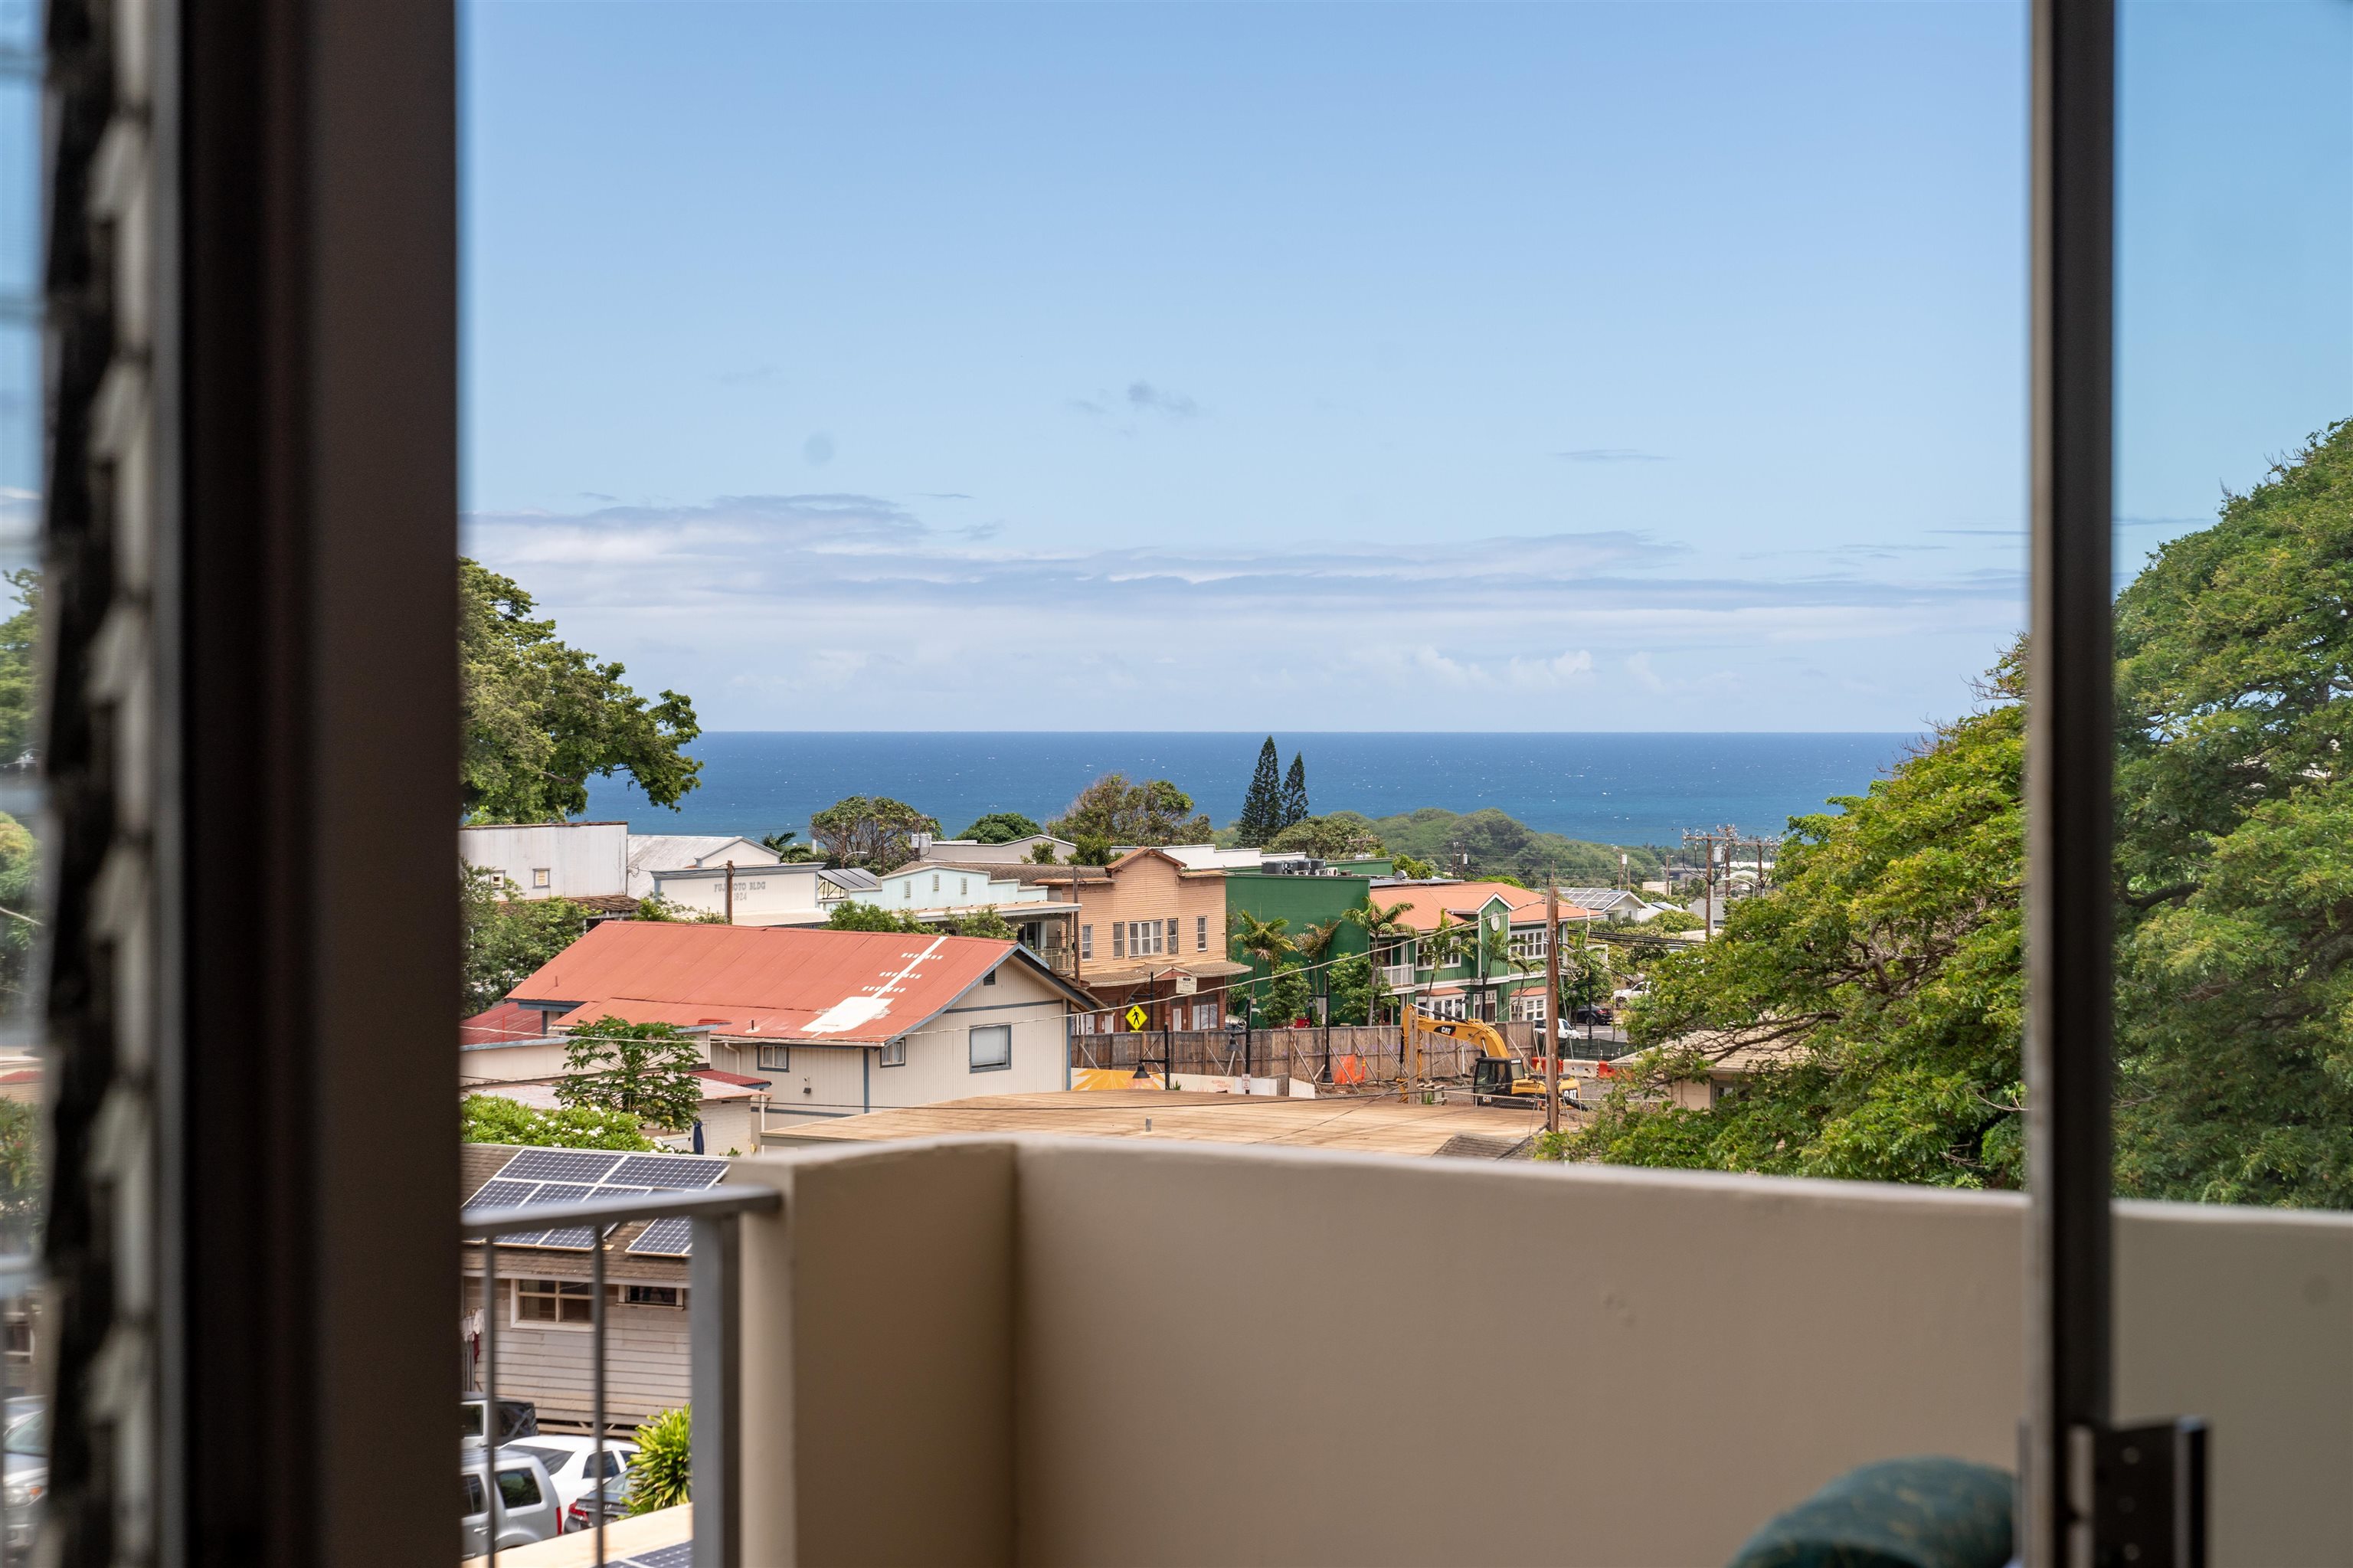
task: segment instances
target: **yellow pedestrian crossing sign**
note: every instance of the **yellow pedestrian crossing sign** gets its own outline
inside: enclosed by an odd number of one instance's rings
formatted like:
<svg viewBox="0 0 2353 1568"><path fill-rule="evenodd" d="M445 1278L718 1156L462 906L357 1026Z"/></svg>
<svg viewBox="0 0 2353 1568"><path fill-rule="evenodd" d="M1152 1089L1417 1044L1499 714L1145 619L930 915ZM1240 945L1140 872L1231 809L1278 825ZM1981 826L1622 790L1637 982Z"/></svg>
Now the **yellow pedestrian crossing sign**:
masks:
<svg viewBox="0 0 2353 1568"><path fill-rule="evenodd" d="M1124 1015L1131 1030L1141 1031L1148 1022L1149 1014L1140 1003L1130 1007Z"/></svg>

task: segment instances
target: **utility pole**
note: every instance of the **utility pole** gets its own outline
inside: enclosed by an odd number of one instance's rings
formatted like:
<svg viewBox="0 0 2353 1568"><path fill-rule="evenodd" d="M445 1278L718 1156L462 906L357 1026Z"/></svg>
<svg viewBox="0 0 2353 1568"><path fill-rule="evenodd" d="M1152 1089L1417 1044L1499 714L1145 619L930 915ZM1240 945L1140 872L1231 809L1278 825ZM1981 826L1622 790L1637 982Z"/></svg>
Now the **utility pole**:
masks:
<svg viewBox="0 0 2353 1568"><path fill-rule="evenodd" d="M1556 1134L1560 1129L1559 1070L1560 1045L1558 1011L1561 991L1559 953L1559 904L1556 876L1548 875L1546 894L1546 990L1541 1026L1546 1033L1546 1131Z"/></svg>
<svg viewBox="0 0 2353 1568"><path fill-rule="evenodd" d="M732 859L725 863L725 922L732 926L734 922L734 863Z"/></svg>

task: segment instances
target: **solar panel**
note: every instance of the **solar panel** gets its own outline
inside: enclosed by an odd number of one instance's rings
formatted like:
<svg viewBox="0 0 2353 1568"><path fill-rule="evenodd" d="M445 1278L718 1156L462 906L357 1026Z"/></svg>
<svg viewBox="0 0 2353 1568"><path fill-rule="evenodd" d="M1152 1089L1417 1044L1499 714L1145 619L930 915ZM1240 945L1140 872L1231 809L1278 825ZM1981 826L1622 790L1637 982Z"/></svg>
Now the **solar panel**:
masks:
<svg viewBox="0 0 2353 1568"><path fill-rule="evenodd" d="M692 1543L689 1542L654 1549L623 1560L616 1564L616 1568L692 1568Z"/></svg>
<svg viewBox="0 0 2353 1568"><path fill-rule="evenodd" d="M652 1221L627 1249L629 1254L670 1256L685 1256L691 1253L692 1221L683 1217L667 1217Z"/></svg>
<svg viewBox="0 0 2353 1568"><path fill-rule="evenodd" d="M533 1183L527 1181L502 1181L494 1179L484 1183L464 1205L467 1210L511 1205L522 1202L533 1191Z"/></svg>
<svg viewBox="0 0 2353 1568"><path fill-rule="evenodd" d="M620 1153L589 1150L529 1149L519 1151L496 1175L508 1180L574 1182L592 1185L608 1177L624 1157Z"/></svg>
<svg viewBox="0 0 2353 1568"><path fill-rule="evenodd" d="M725 1161L706 1157L636 1155L626 1157L618 1171L608 1172L609 1180L617 1183L634 1183L666 1190L698 1190L716 1184L724 1176Z"/></svg>
<svg viewBox="0 0 2353 1568"><path fill-rule="evenodd" d="M508 1205L532 1206L603 1197L638 1197L661 1192L702 1190L717 1184L725 1176L726 1161L716 1158L533 1149L520 1151L469 1201L468 1209ZM614 1224L505 1233L496 1238L501 1245L533 1245L564 1250L587 1250L594 1245L598 1229L609 1236ZM681 1219L653 1222L628 1250L654 1255L684 1256L690 1252L691 1223Z"/></svg>

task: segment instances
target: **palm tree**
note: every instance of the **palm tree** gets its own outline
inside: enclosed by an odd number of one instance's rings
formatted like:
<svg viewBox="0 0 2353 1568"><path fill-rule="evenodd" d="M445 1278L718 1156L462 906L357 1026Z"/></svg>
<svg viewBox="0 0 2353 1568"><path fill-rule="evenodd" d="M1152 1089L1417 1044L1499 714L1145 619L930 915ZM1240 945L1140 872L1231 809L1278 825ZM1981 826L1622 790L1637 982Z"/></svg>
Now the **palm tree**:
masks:
<svg viewBox="0 0 2353 1568"><path fill-rule="evenodd" d="M1320 925L1308 924L1293 943L1294 951L1309 965L1314 979L1314 994L1321 1003L1318 1013L1324 1064L1324 1079L1329 1077L1329 1049L1330 970L1324 961L1332 947L1342 924L1341 918L1335 917Z"/></svg>
<svg viewBox="0 0 2353 1568"><path fill-rule="evenodd" d="M1366 932L1369 975L1367 1024L1376 1022L1378 1003L1387 991L1381 970L1379 944L1382 939L1411 935L1411 928L1402 923L1402 916L1413 906L1411 900L1404 900L1384 906L1373 903L1346 911L1341 917Z"/></svg>
<svg viewBox="0 0 2353 1568"><path fill-rule="evenodd" d="M1261 920L1246 911L1234 911L1229 916L1229 926L1230 948L1264 968L1270 977L1283 959L1296 951L1296 944L1287 931L1287 917ZM1247 1073L1254 1040L1247 1018L1255 1006L1256 980L1246 993L1245 1069Z"/></svg>

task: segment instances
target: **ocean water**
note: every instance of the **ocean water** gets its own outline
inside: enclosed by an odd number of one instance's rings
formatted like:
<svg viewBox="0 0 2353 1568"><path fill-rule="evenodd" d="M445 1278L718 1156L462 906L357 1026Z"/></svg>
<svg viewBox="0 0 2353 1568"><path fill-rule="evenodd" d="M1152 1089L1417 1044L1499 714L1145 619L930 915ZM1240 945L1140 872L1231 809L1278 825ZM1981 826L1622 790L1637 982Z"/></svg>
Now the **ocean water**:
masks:
<svg viewBox="0 0 2353 1568"><path fill-rule="evenodd" d="M1730 824L1744 832L1778 832L1789 816L1819 810L1829 797L1861 793L1918 738L1897 734L1456 734L1307 733L1275 736L1286 771L1294 752L1303 756L1312 807L1318 812L1352 809L1373 818L1434 805L1464 813L1493 806L1534 828L1587 840L1627 844L1679 842L1683 830ZM988 811L1017 810L1042 821L1060 812L1083 786L1106 772L1172 779L1221 825L1240 810L1263 733L716 732L704 735L691 749L702 761L702 783L674 810L654 806L627 779L591 781L590 819L626 820L641 832L765 833L787 828L806 834L808 815L849 794L891 795L938 818L950 834Z"/></svg>

